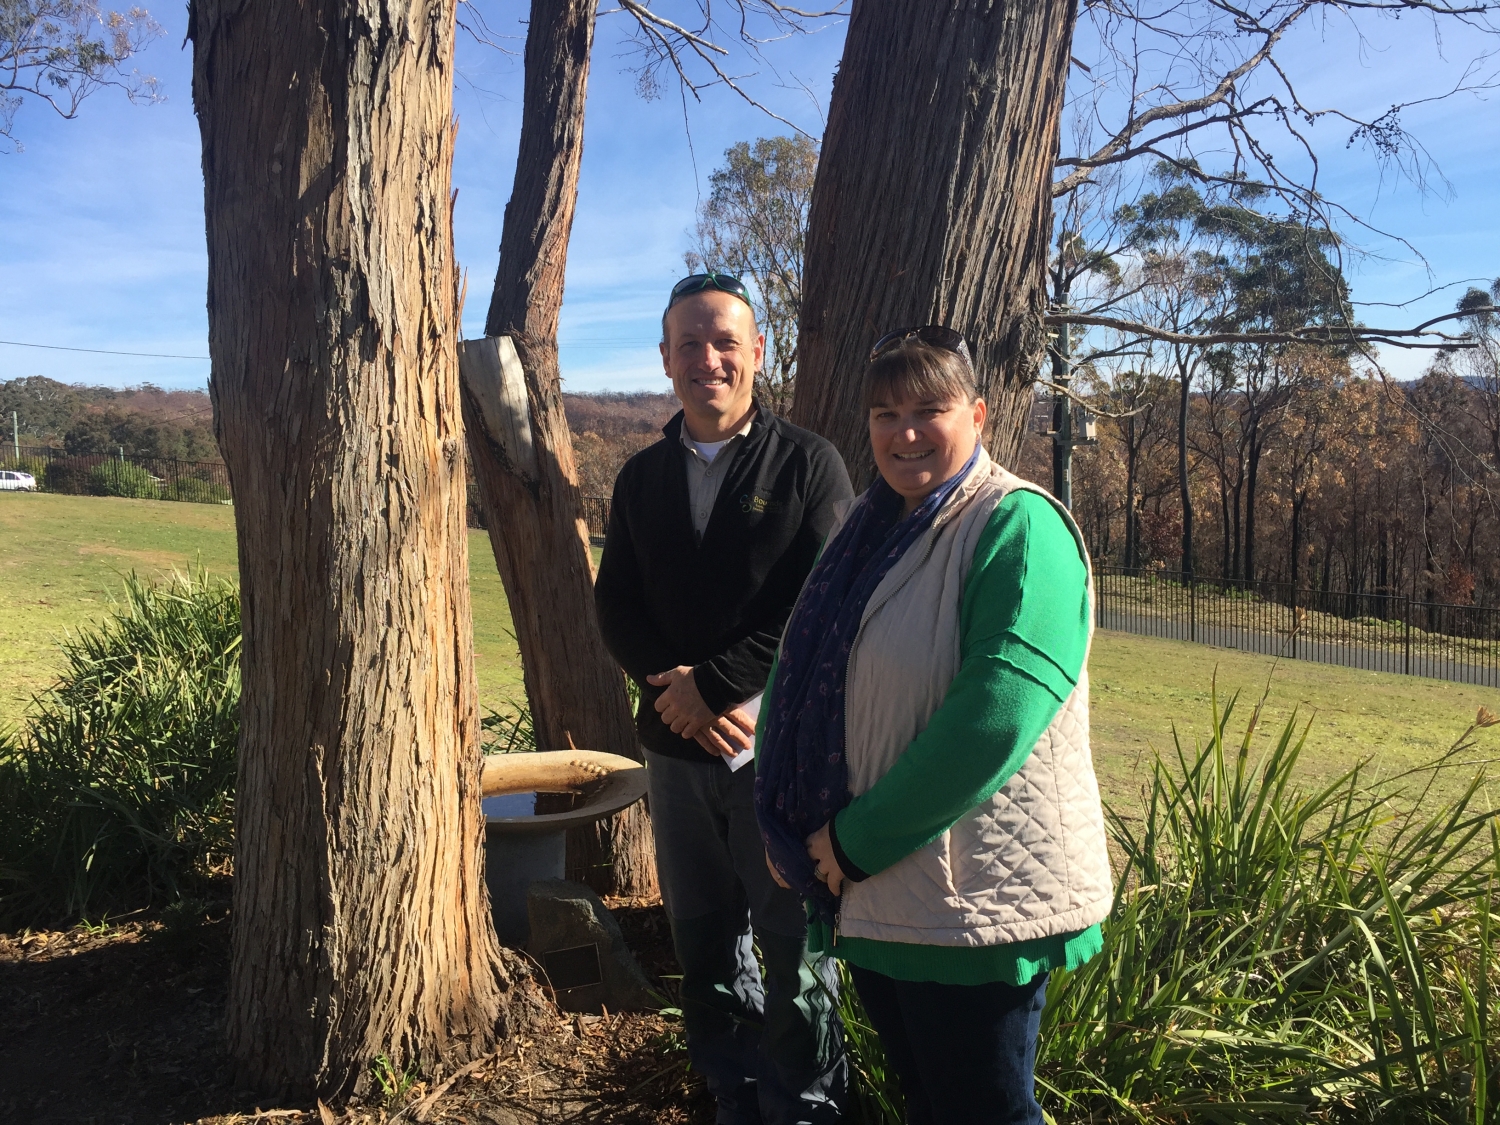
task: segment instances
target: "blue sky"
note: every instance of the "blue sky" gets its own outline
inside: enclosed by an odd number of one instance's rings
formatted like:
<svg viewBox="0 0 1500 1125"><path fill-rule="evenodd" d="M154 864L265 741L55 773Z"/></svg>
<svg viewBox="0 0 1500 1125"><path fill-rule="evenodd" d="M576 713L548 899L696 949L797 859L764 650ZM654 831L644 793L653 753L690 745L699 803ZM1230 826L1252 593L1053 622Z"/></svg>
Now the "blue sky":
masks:
<svg viewBox="0 0 1500 1125"><path fill-rule="evenodd" d="M206 357L205 258L197 126L191 108L190 49L183 48L184 13L155 11L166 32L139 61L141 71L160 77L167 100L154 106L133 106L114 90L96 94L76 121L62 121L38 102L22 106L14 128L25 149L0 159L0 340ZM673 85L655 102L637 96L621 14L601 19L592 74L578 215L573 235L561 332L563 374L568 390L667 389L655 350L656 323L667 287L681 274L696 202L726 146L786 129L720 88L684 106ZM1356 301L1403 301L1437 284L1500 273L1500 102L1467 96L1408 111L1402 119L1425 143L1451 185L1424 195L1380 171L1360 147L1344 147L1347 128L1319 125L1325 192L1414 243L1430 262L1431 275L1411 253L1388 241L1359 236L1374 253L1350 268ZM488 7L489 26L518 52L510 57L460 35L455 235L459 259L470 275L465 335L480 335L512 176L519 119L523 4L507 0ZM1456 61L1477 44L1451 34L1440 50L1411 22L1382 27L1362 51L1342 27L1305 34L1287 45L1288 62L1303 75L1306 101L1371 109L1453 80ZM842 25L835 22L818 35L775 43L750 86L769 106L817 135L842 43ZM0 379L39 374L70 382L196 387L206 383L208 361L136 358L0 346ZM1460 289L1440 293L1404 310L1365 309L1369 323L1408 323L1449 310ZM1404 378L1420 373L1424 355L1385 356L1390 372Z"/></svg>

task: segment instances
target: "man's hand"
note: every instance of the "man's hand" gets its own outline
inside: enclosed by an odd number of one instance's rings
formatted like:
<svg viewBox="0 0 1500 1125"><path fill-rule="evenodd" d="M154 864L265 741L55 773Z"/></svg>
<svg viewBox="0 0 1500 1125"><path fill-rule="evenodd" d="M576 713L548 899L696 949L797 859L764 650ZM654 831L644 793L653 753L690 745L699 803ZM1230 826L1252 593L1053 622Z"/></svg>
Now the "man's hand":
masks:
<svg viewBox="0 0 1500 1125"><path fill-rule="evenodd" d="M831 894L837 897L841 894L844 875L835 858L828 823L805 839L806 849L815 866L815 876L826 883Z"/></svg>
<svg viewBox="0 0 1500 1125"><path fill-rule="evenodd" d="M754 720L741 708L736 707L716 719L697 734L696 741L709 753L726 758L736 756L750 746L754 738L755 726Z"/></svg>
<svg viewBox="0 0 1500 1125"><path fill-rule="evenodd" d="M717 718L704 702L696 686L692 666L680 666L646 678L650 685L667 688L655 701L654 706L671 730L686 739L695 739L702 730Z"/></svg>

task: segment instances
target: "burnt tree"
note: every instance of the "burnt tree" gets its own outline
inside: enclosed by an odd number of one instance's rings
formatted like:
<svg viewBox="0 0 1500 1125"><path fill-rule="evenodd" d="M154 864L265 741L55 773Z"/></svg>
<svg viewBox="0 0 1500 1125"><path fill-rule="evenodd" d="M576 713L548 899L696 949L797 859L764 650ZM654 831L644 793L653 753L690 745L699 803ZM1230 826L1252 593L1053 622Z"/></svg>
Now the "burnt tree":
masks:
<svg viewBox="0 0 1500 1125"><path fill-rule="evenodd" d="M620 669L603 645L594 611L592 557L561 393L557 333L582 151L585 101L597 0L532 0L526 48L522 124L514 186L505 214L498 271L486 322L486 339L464 344L464 414L472 457L491 542L511 607L539 750L581 748L641 758ZM571 832L568 841L568 875L606 893L645 895L657 889L647 813L639 804L608 821Z"/></svg>
<svg viewBox="0 0 1500 1125"><path fill-rule="evenodd" d="M438 1072L489 1050L506 1028L507 997L518 995L493 931L483 882L478 737L466 550L465 476L455 348L458 316L450 207L454 8L451 0L268 0L255 4L193 0L193 100L200 124L208 257L208 305L215 427L233 485L243 607L243 695L237 788L232 957L226 1030L242 1083L263 1090L337 1097L369 1086L371 1060L384 1054L399 1073L415 1062Z"/></svg>
<svg viewBox="0 0 1500 1125"><path fill-rule="evenodd" d="M1072 0L960 0L937 6L926 0L855 0L833 95L810 210L793 420L828 437L844 455L858 489L868 483L873 473L859 381L871 346L887 330L926 323L949 324L969 338L982 393L991 407L987 447L1000 463L1013 464L1018 454L1035 372L1043 352L1044 275L1051 229L1051 182L1074 16Z"/></svg>

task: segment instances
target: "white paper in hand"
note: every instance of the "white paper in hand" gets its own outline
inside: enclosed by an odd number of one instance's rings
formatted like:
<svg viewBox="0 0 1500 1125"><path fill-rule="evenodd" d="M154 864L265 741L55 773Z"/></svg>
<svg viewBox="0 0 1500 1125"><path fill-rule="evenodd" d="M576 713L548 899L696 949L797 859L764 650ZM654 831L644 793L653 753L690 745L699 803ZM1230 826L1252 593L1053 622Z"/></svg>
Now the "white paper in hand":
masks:
<svg viewBox="0 0 1500 1125"><path fill-rule="evenodd" d="M736 771L753 760L755 755L755 742L752 736L750 746L734 756L722 758L732 771ZM740 705L740 709L746 712L754 723L758 719L763 693L761 693Z"/></svg>

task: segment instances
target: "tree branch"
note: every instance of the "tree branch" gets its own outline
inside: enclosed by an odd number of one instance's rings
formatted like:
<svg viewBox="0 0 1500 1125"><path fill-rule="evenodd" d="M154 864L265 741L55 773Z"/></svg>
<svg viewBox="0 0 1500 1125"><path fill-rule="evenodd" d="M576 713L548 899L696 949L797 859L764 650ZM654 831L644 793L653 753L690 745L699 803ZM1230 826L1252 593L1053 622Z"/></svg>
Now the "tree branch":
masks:
<svg viewBox="0 0 1500 1125"><path fill-rule="evenodd" d="M1035 379L1034 385L1045 387L1081 406L1097 416L1116 420L1132 417L1154 407L1155 403L1147 403L1133 409L1121 412L1112 412L1101 407L1076 393L1070 388L1041 379Z"/></svg>
<svg viewBox="0 0 1500 1125"><path fill-rule="evenodd" d="M1262 28L1247 16L1221 4L1214 5L1234 14L1242 29L1263 35L1265 39L1260 48L1223 76L1212 91L1199 97L1153 107L1137 117L1133 116L1117 133L1086 158L1071 158L1082 167L1052 187L1054 197L1072 190L1088 179L1092 168L1108 163L1147 127L1157 121L1184 117L1204 111L1229 99L1235 92L1238 82L1269 57L1274 46L1300 17L1316 5L1316 0L1305 0L1272 28Z"/></svg>
<svg viewBox="0 0 1500 1125"><path fill-rule="evenodd" d="M648 45L647 49L656 55L656 64L647 63L647 72L655 65L670 61L680 83L698 99L700 89L716 84L723 84L751 106L803 136L815 140L813 136L793 122L774 112L744 89L739 77L728 74L714 56L728 57L729 50L700 33L694 32L652 11L637 0L618 0L619 7L610 11L624 11L635 20ZM766 0L757 0L758 4L789 26L796 28L796 20L841 14L836 8L827 12L809 12ZM682 64L679 44L688 47L716 76L712 82L695 83L688 75ZM743 18L739 37L748 43L752 39L743 24L752 0L735 0ZM705 8L705 30L712 26L712 20Z"/></svg>
<svg viewBox="0 0 1500 1125"><path fill-rule="evenodd" d="M1286 332L1229 332L1185 333L1166 330L1138 322L1081 313L1048 313L1043 320L1048 325L1081 325L1107 328L1165 342L1201 347L1223 344L1316 344L1383 343L1405 348L1448 348L1467 349L1479 346L1478 339L1470 335L1455 336L1429 330L1433 325L1447 321L1500 311L1492 306L1445 314L1408 329L1381 329L1360 327L1311 326Z"/></svg>

